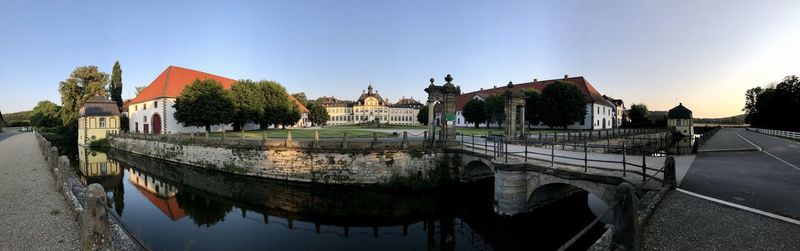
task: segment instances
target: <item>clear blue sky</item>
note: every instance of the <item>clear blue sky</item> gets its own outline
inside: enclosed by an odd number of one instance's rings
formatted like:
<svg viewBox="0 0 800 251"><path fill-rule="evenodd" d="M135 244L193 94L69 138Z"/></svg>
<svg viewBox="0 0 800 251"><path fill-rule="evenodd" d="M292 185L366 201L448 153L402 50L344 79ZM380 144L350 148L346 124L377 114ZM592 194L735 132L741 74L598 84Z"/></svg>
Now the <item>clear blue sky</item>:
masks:
<svg viewBox="0 0 800 251"><path fill-rule="evenodd" d="M269 79L283 83L291 93L302 91L312 98L325 95L353 100L371 81L383 96L396 100L403 96L424 99L424 88L433 76L441 85L444 74L451 73L464 92L506 83L582 75L604 94L624 99L627 104L645 102L653 110L666 110L679 101L695 111L696 116L717 117L740 114L747 88L780 80L787 75L800 73L800 1L434 1L264 1L215 3L196 1L23 1L0 1L0 111L7 113L31 109L38 101L48 99L60 104L57 86L76 66L95 65L110 73L114 60L120 60L123 71L123 97L132 98L135 86L148 84L169 65L182 66L232 78Z"/></svg>

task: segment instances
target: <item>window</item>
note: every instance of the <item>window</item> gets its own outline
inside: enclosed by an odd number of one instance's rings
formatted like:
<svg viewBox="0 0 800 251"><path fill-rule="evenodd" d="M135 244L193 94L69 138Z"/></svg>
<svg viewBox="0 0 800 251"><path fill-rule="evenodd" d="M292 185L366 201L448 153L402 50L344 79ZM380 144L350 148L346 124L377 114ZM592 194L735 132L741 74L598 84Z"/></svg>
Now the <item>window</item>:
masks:
<svg viewBox="0 0 800 251"><path fill-rule="evenodd" d="M106 119L104 118L99 118L99 128L106 128Z"/></svg>
<svg viewBox="0 0 800 251"><path fill-rule="evenodd" d="M135 132L138 133L139 131L139 123L137 122L135 122Z"/></svg>
<svg viewBox="0 0 800 251"><path fill-rule="evenodd" d="M143 122L147 122L147 116L143 116Z"/></svg>
<svg viewBox="0 0 800 251"><path fill-rule="evenodd" d="M154 101L154 108L158 108L158 101Z"/></svg>
<svg viewBox="0 0 800 251"><path fill-rule="evenodd" d="M135 105L135 111L138 111L138 105Z"/></svg>
<svg viewBox="0 0 800 251"><path fill-rule="evenodd" d="M143 106L143 110L146 110L147 108L146 103L144 103Z"/></svg>

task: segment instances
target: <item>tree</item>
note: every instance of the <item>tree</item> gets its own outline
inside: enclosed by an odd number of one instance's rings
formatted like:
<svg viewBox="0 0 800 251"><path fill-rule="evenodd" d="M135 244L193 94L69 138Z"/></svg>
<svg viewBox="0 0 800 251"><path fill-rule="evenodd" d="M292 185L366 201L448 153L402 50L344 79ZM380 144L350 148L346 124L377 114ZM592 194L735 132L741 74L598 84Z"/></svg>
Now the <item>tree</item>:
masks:
<svg viewBox="0 0 800 251"><path fill-rule="evenodd" d="M34 108L31 115L30 122L32 126L40 128L50 128L57 127L61 126L60 110L61 108L53 102L46 100L39 102Z"/></svg>
<svg viewBox="0 0 800 251"><path fill-rule="evenodd" d="M82 66L75 69L66 80L60 82L59 90L61 94L61 101L62 105L61 112L61 119L64 126L75 124L79 115L78 112L88 99L94 96L108 96L105 87L109 83L109 78L108 74L100 71L97 66Z"/></svg>
<svg viewBox="0 0 800 251"><path fill-rule="evenodd" d="M265 102L263 115L259 121L262 129L266 129L270 125L275 125L282 124L285 118L283 117L287 114L287 109L290 109L288 95L284 87L278 83L273 81L260 81L255 85L257 85L261 94L264 98Z"/></svg>
<svg viewBox="0 0 800 251"><path fill-rule="evenodd" d="M2 112L0 110L0 131L1 133L4 126L5 126L5 122L3 118Z"/></svg>
<svg viewBox="0 0 800 251"><path fill-rule="evenodd" d="M540 111L542 107L541 102L541 91L534 89L524 89L523 92L526 98L525 117L526 121L529 122L529 125L537 125L541 124Z"/></svg>
<svg viewBox="0 0 800 251"><path fill-rule="evenodd" d="M796 107L800 107L800 79L796 76L792 75L786 77L779 83L770 85L765 88L758 87L748 90L746 94L746 102L745 106L746 116L745 120L754 127L793 131L800 131L800 110Z"/></svg>
<svg viewBox="0 0 800 251"><path fill-rule="evenodd" d="M315 125L322 125L326 124L330 117L325 107L316 103L309 103L308 110L309 108L309 112L308 116L310 121Z"/></svg>
<svg viewBox="0 0 800 251"><path fill-rule="evenodd" d="M546 125L552 127L566 127L585 118L586 112L585 108L586 104L583 94L574 83L558 81L544 88L541 94L540 100L541 106L540 117L542 122Z"/></svg>
<svg viewBox="0 0 800 251"><path fill-rule="evenodd" d="M137 96L148 86L136 86L135 89L135 96Z"/></svg>
<svg viewBox="0 0 800 251"><path fill-rule="evenodd" d="M487 120L490 122L486 125L488 129L490 123L493 122L497 123L498 127L501 127L504 121L505 117L505 105L504 103L505 99L503 95L499 93L495 93L488 96L485 100L485 108Z"/></svg>
<svg viewBox="0 0 800 251"><path fill-rule="evenodd" d="M428 111L429 109L427 105L420 109L417 115L417 120L418 122L427 126L429 122L428 119Z"/></svg>
<svg viewBox="0 0 800 251"><path fill-rule="evenodd" d="M484 123L487 117L485 109L486 105L484 101L479 99L472 99L465 104L462 110L462 113L466 122L470 123L474 123L474 127L478 128L480 123Z"/></svg>
<svg viewBox="0 0 800 251"><path fill-rule="evenodd" d="M120 130L123 132L129 132L129 117L128 117L124 114L120 116Z"/></svg>
<svg viewBox="0 0 800 251"><path fill-rule="evenodd" d="M207 132L210 132L210 126L229 122L233 113L233 106L229 96L220 83L212 79L200 80L198 79L184 89L181 94L177 97L174 106L175 110L174 117L178 122L185 126L204 127Z"/></svg>
<svg viewBox="0 0 800 251"><path fill-rule="evenodd" d="M232 102L234 113L231 121L234 126L234 130L241 130L244 124L258 122L263 115L264 111L265 99L255 82L248 80L240 80L233 84L229 92L230 98Z"/></svg>
<svg viewBox="0 0 800 251"><path fill-rule="evenodd" d="M297 93L291 94L291 96L294 96L302 105L307 107L308 109L309 103L306 95L304 92L301 92Z"/></svg>
<svg viewBox="0 0 800 251"><path fill-rule="evenodd" d="M287 126L291 126L297 124L298 122L302 117L302 113L299 108L295 103L290 101L291 102L287 102L287 108L282 112L284 113L280 122L280 123L285 130L286 125Z"/></svg>
<svg viewBox="0 0 800 251"><path fill-rule="evenodd" d="M122 82L122 71L119 62L120 61L116 61L114 65L112 70L111 81L108 88L108 92L112 101L114 101L117 103L117 107L122 107L123 103L122 96L121 97L123 87Z"/></svg>
<svg viewBox="0 0 800 251"><path fill-rule="evenodd" d="M641 127L646 126L650 124L650 112L645 104L632 104L629 113L632 126L637 127Z"/></svg>

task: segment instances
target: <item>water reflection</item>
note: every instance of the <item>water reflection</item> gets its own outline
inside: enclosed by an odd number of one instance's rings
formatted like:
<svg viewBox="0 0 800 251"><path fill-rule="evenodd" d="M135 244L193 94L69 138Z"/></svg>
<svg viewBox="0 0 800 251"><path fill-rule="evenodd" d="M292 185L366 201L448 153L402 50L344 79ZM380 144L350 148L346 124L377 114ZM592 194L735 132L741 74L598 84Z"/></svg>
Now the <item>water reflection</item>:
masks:
<svg viewBox="0 0 800 251"><path fill-rule="evenodd" d="M176 197L178 190L173 186L134 169L128 169L128 174L129 180L144 197L161 211L167 217L174 221L178 220L186 216L185 212L180 206Z"/></svg>
<svg viewBox="0 0 800 251"><path fill-rule="evenodd" d="M78 147L78 153L79 157L78 168L80 172L83 183L99 183L106 189L113 188L119 186L122 176L122 171L120 168L119 163L110 159L106 153L82 147Z"/></svg>
<svg viewBox="0 0 800 251"><path fill-rule="evenodd" d="M556 249L596 217L586 203L588 194L583 193L523 215L512 217L503 217L493 214L491 180L473 185L454 187L422 193L398 193L370 187L361 188L332 186L320 186L233 175L159 161L123 152L111 151L107 164L114 162L125 178L117 178L117 186L107 190L115 208L127 225L155 250L193 249L198 250L259 250L263 249L320 250L505 250ZM584 249L603 231L599 225L577 247ZM125 189L138 191L125 194ZM87 180L94 176L85 174Z"/></svg>
<svg viewBox="0 0 800 251"><path fill-rule="evenodd" d="M110 203L114 208L118 215L122 215L125 207L123 197L124 199L125 188L122 184L123 173L122 169L117 161L110 159L106 153L101 151L96 151L83 147L78 147L78 170L80 173L81 182L85 185L95 183L101 184L106 191L112 194L108 196L111 198Z"/></svg>

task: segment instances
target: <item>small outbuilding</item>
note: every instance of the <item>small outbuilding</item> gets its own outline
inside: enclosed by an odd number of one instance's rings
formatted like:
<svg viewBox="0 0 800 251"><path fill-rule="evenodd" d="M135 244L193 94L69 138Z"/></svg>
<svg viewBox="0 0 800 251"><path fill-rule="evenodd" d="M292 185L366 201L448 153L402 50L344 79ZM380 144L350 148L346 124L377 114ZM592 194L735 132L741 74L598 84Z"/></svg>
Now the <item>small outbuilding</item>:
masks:
<svg viewBox="0 0 800 251"><path fill-rule="evenodd" d="M120 132L120 114L119 109L114 101L109 100L101 96L94 96L88 100L84 106L80 110L80 116L78 122L78 144L81 146L87 146L93 141L106 138L108 134Z"/></svg>
<svg viewBox="0 0 800 251"><path fill-rule="evenodd" d="M667 116L668 123L667 124L669 129L674 133L676 133L686 137L693 137L693 120L692 111L685 107L680 103L679 105L669 110Z"/></svg>

